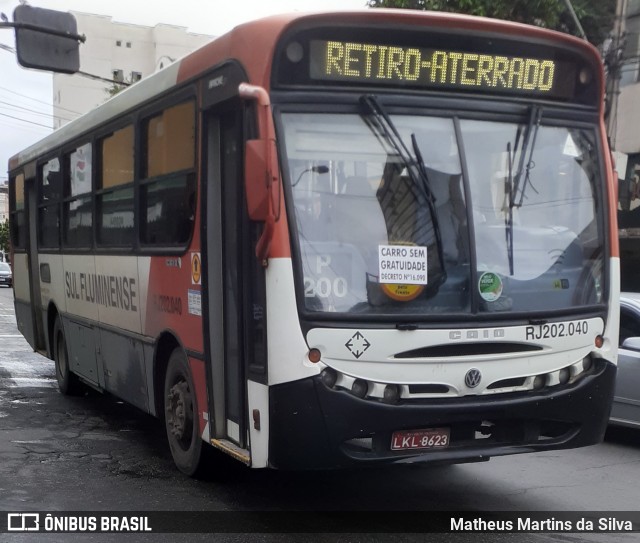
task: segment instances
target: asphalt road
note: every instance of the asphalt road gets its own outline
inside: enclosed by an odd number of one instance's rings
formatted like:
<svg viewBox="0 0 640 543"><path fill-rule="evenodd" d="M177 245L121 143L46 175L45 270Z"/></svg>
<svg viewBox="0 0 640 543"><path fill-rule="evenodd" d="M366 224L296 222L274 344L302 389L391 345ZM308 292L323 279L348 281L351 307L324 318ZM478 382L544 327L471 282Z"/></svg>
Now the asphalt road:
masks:
<svg viewBox="0 0 640 543"><path fill-rule="evenodd" d="M442 467L396 467L381 469L293 473L249 469L227 461L204 482L187 478L174 469L160 422L112 397L92 392L77 398L64 397L56 389L53 362L33 352L16 329L11 289L0 288L0 511L275 511L279 512L348 511L377 511L520 511L627 511L640 509L640 432L615 429L610 431L604 444L583 449L496 458L487 463ZM238 526L238 534L150 535L0 534L0 542L63 541L296 541L425 541L425 534L243 534L244 526ZM527 542L638 541L640 534L431 534L428 541ZM346 516L338 518L327 531L343 532L351 527Z"/></svg>

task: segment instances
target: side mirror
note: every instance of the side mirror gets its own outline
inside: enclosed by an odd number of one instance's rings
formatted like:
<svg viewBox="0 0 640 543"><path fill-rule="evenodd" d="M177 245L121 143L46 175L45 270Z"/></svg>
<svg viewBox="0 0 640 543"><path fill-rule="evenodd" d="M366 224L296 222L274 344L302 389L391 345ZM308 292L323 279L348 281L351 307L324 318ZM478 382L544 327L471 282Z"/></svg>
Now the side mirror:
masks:
<svg viewBox="0 0 640 543"><path fill-rule="evenodd" d="M33 7L28 5L18 5L13 12L16 43L16 53L19 64L25 67L70 74L78 72L80 65L78 40L84 41L83 37L77 35L77 26L75 18L71 13Z"/></svg>
<svg viewBox="0 0 640 543"><path fill-rule="evenodd" d="M256 221L266 222L272 212L274 221L279 218L280 206L280 183L272 165L277 163L277 152L274 140L257 139L247 141L245 145L245 188L249 219Z"/></svg>
<svg viewBox="0 0 640 543"><path fill-rule="evenodd" d="M281 191L280 176L273 123L271 119L271 108L268 93L262 87L241 83L238 88L239 94L242 99L255 101L258 106L258 113L259 139L247 141L245 147L245 188L249 217L253 220L264 222L264 228L256 247L256 255L266 267L271 244L275 231L275 223L280 219Z"/></svg>

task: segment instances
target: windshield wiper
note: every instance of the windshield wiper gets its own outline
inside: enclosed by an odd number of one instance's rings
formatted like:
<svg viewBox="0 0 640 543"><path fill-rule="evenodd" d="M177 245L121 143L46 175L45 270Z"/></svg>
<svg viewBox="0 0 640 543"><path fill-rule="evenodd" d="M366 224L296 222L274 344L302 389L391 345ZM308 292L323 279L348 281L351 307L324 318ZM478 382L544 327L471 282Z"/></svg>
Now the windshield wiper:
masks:
<svg viewBox="0 0 640 543"><path fill-rule="evenodd" d="M402 161L414 186L421 192L428 205L434 232L440 266L444 277L446 276L440 228L435 206L436 197L431 189L425 165L415 135L411 135L412 144L414 155L411 154L390 117L376 96L372 95L363 95L360 100L361 104L365 108L366 116L363 116L368 125L377 133L383 137Z"/></svg>
<svg viewBox="0 0 640 543"><path fill-rule="evenodd" d="M523 138L518 169L513 180L513 188L510 202L510 208L517 207L521 207L524 199L525 191L527 184L530 184L530 173L535 165L532 159L542 114L542 108L538 106L532 106L528 123ZM515 202L520 186L523 173L525 174L524 183L521 190L518 203ZM515 156L517 150L517 142L518 138L516 138L516 144L513 151ZM525 158L528 152L528 159Z"/></svg>
<svg viewBox="0 0 640 543"><path fill-rule="evenodd" d="M506 195L508 202L505 219L505 232L510 276L514 274L513 230L513 211L514 207L520 208L523 204L526 188L529 183L535 192L535 188L531 185L530 174L535 164L532 158L542 114L542 108L538 106L533 106L530 111L529 120L522 139L518 168L514 177L513 170L514 160L520 142L521 132L519 127L512 150L510 141L507 143L508 173L506 191ZM520 184L524 173L524 182L521 189ZM517 203L518 192L520 192Z"/></svg>

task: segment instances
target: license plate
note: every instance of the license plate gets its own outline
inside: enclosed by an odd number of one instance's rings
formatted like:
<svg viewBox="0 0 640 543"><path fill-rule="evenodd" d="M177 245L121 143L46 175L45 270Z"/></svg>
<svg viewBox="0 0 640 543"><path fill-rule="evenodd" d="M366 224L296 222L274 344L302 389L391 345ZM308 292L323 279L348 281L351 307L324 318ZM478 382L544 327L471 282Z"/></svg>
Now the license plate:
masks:
<svg viewBox="0 0 640 543"><path fill-rule="evenodd" d="M445 448L449 446L449 428L433 428L435 429L403 431L393 432L391 442L391 450L407 450L420 449Z"/></svg>

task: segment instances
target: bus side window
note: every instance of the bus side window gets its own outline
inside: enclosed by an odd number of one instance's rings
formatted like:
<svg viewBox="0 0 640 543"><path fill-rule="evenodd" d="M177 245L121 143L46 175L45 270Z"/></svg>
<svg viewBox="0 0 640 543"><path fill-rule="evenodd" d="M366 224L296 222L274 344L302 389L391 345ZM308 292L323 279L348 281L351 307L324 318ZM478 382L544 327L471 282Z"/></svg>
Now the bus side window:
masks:
<svg viewBox="0 0 640 543"><path fill-rule="evenodd" d="M185 241L189 239L195 220L196 205L195 204L195 190L193 189L188 192L187 204L185 208L183 205L182 214L178 226L178 230L177 239L181 241Z"/></svg>
<svg viewBox="0 0 640 543"><path fill-rule="evenodd" d="M142 205L141 238L142 244L157 245L173 245L186 243L190 238L195 217L195 174L179 174L170 177L157 180L143 185L141 192Z"/></svg>
<svg viewBox="0 0 640 543"><path fill-rule="evenodd" d="M22 172L10 179L10 233L12 245L14 250L22 250L26 249L27 239L25 201L24 186L25 188L25 177Z"/></svg>
<svg viewBox="0 0 640 543"><path fill-rule="evenodd" d="M65 200L63 206L63 241L66 247L87 248L92 245L93 225L92 194L93 183L92 170L92 143L86 143L65 156L64 196Z"/></svg>
<svg viewBox="0 0 640 543"><path fill-rule="evenodd" d="M134 127L130 124L114 132L101 140L99 149L101 166L99 184L100 191L97 197L97 242L104 246L113 246L132 247L134 239L134 190L133 186L134 174Z"/></svg>
<svg viewBox="0 0 640 543"><path fill-rule="evenodd" d="M42 165L39 176L40 190L38 206L38 243L41 248L58 248L60 245L60 202L62 194L62 174L60 170L60 162L58 158L53 158Z"/></svg>
<svg viewBox="0 0 640 543"><path fill-rule="evenodd" d="M141 228L141 242L145 245L168 246L186 244L190 239L195 219L196 196L195 169L195 105L193 101L188 101L164 110L145 121L143 127L144 160L140 193L142 205Z"/></svg>

